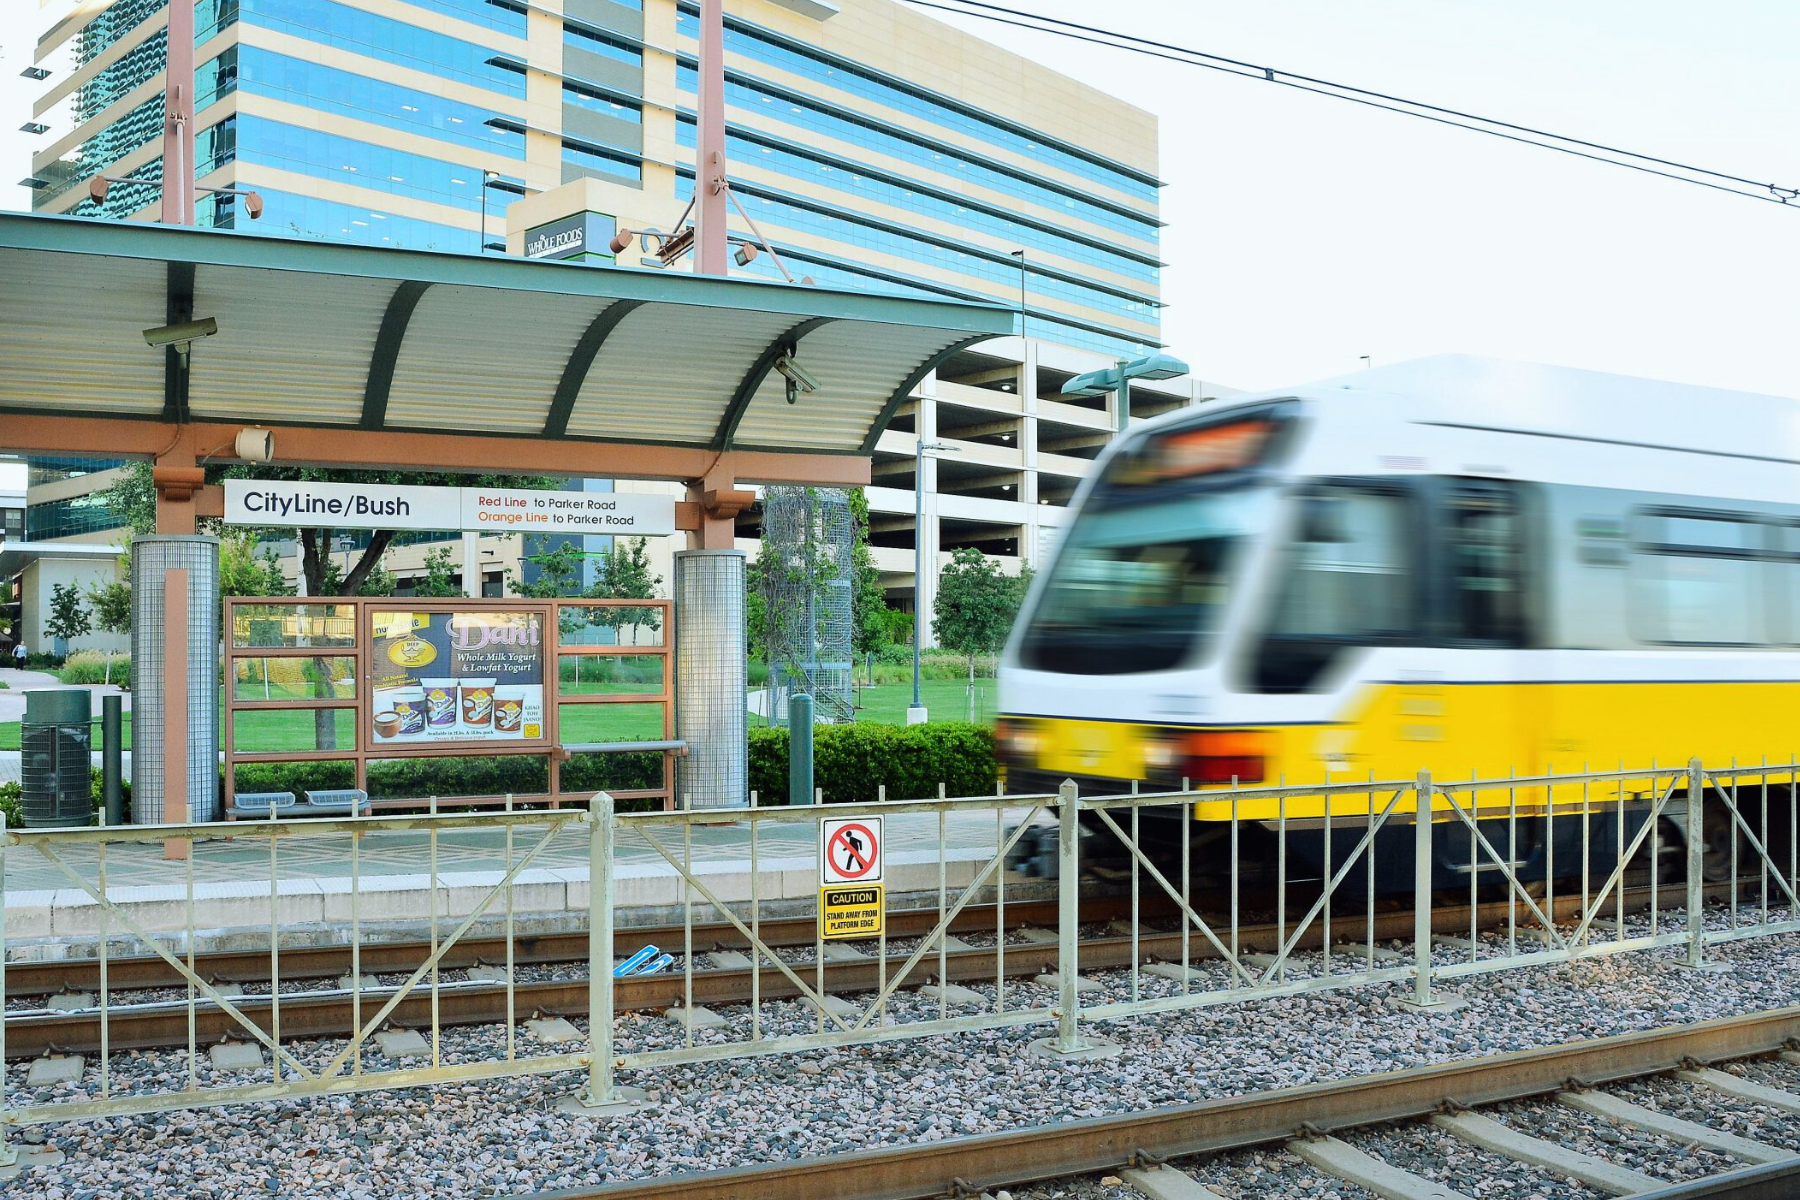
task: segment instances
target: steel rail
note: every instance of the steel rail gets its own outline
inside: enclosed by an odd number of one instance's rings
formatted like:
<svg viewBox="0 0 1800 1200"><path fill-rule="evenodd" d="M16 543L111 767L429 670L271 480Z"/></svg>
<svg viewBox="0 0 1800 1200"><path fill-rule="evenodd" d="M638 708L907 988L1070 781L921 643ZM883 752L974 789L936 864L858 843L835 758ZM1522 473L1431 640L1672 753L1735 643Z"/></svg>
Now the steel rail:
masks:
<svg viewBox="0 0 1800 1200"><path fill-rule="evenodd" d="M1230 1151L1290 1138L1303 1129L1327 1132L1429 1116L1447 1102L1469 1107L1507 1102L1556 1091L1573 1079L1600 1085L1676 1069L1689 1059L1706 1062L1771 1053L1800 1033L1800 1006L1722 1019L1117 1116L1102 1117L939 1142L585 1188L533 1193L535 1200L908 1200L976 1193L1189 1155ZM1753 1200L1792 1192L1683 1191L1678 1188L1655 1194L1670 1200L1709 1197Z"/></svg>
<svg viewBox="0 0 1800 1200"><path fill-rule="evenodd" d="M1800 1158L1779 1162L1750 1166L1707 1177L1672 1184L1667 1187L1636 1193L1630 1200L1791 1200L1800 1193Z"/></svg>
<svg viewBox="0 0 1800 1200"><path fill-rule="evenodd" d="M49 1053L93 1053L101 1047L101 1014L98 1009L7 1014L5 1058L16 1061ZM189 1029L185 999L141 1004L111 1004L105 1017L112 1049L144 1049L186 1046ZM801 992L779 968L764 965L757 981L748 967L694 971L692 1003L703 1006L749 1004L759 992L763 999L793 999ZM355 1028L352 994L347 991L283 992L281 1008L283 1035L304 1038L349 1036ZM1123 970L1146 958L1179 962L1183 947L1181 931L1139 933L1135 940L1127 934L1081 940L1077 958L1082 971ZM439 1023L458 1026L504 1023L507 1011L503 983L451 983L441 985ZM517 1012L581 1017L589 1011L586 972L576 979L516 982L514 990ZM615 980L615 1010L640 1011L678 1007L686 1002L684 975L670 972ZM885 973L879 956L824 964L825 991L835 995L875 992L907 959L897 951L887 956ZM991 982L1002 972L1001 954L991 947L944 952L944 978L952 983ZM1006 946L1003 976L1024 979L1056 971L1059 948L1054 942ZM232 1017L201 999L196 1005L193 1032L201 1045L243 1032ZM403 1000L389 1018L399 1028L429 1027L430 993L418 993ZM1374 937L1384 941L1411 936L1414 913L1401 910L1376 916ZM1273 949L1284 942L1279 925L1240 926L1240 949ZM1472 917L1467 905L1434 909L1431 921L1436 932L1467 932ZM271 1025L270 1000L252 994L232 999L245 1016L266 1031ZM781 924L794 945L812 945L817 925L811 917L784 919ZM934 909L904 912L907 935L890 926L890 937L924 935L936 917ZM415 970L422 955L372 968L371 946L362 949L363 974ZM1317 921L1292 942L1291 949L1317 949L1326 933ZM1017 907L1025 909L1020 924L1034 915L1054 917L1054 901L1008 906L1009 925ZM554 935L557 946L579 938L579 951L551 961L585 962L587 933ZM1473 917L1478 922L1495 922L1506 916L1505 900L1480 905ZM732 948L743 940L729 925L705 930L708 940ZM619 954L636 948L624 935L648 941L660 928L616 933ZM1084 921L1099 919L1124 898L1111 897L1083 915ZM1190 962L1218 958L1212 946L1189 944ZM1579 912L1579 896L1557 903L1558 920ZM963 928L988 933L992 916L978 913ZM1337 921L1354 937L1365 929L1361 918ZM266 951L254 960L263 969L245 979L268 981ZM362 1000L384 998L394 989L363 988ZM7 964L9 992L17 966ZM116 977L120 960L112 959L108 969ZM348 947L321 948L348 956ZM765 938L776 923L764 921ZM283 965L296 952L283 950ZM531 961L519 952L515 964ZM1647 907L1647 894L1635 902Z"/></svg>

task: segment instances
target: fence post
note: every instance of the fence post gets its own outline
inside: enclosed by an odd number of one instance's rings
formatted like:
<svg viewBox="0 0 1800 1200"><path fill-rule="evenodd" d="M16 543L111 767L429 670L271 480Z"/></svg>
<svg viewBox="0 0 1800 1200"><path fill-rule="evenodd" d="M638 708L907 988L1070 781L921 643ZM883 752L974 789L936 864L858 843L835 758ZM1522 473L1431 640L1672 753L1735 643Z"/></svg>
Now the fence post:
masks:
<svg viewBox="0 0 1800 1200"><path fill-rule="evenodd" d="M1705 968L1704 891L1705 822L1704 817L1705 776L1701 758L1690 758L1687 807L1686 854L1687 869L1686 897L1688 941L1686 967Z"/></svg>
<svg viewBox="0 0 1800 1200"><path fill-rule="evenodd" d="M640 1107L646 1096L641 1089L618 1086L614 1080L613 993L613 856L615 800L603 790L590 798L588 819L590 824L589 981L589 1072L584 1090L559 1106L561 1111L590 1116L618 1115Z"/></svg>
<svg viewBox="0 0 1800 1200"><path fill-rule="evenodd" d="M5 1063L5 1026L6 1018L5 963L6 937L4 904L0 902L0 1071ZM3 1095L0 1095L0 1167L11 1167L17 1162L17 1151L8 1138L9 1122L3 1119L11 1114ZM5 872L5 848L8 835L4 810L0 812L0 897L4 896Z"/></svg>
<svg viewBox="0 0 1800 1200"><path fill-rule="evenodd" d="M1460 1008L1467 1003L1461 997L1434 993L1432 982L1432 886L1434 871L1432 804L1435 790L1429 770L1420 770L1415 783L1415 825L1414 934L1414 995L1399 1002L1406 1007L1418 1010L1438 1010Z"/></svg>
<svg viewBox="0 0 1800 1200"><path fill-rule="evenodd" d="M1058 974L1059 980L1058 1031L1055 1037L1034 1040L1028 1049L1040 1055L1061 1057L1106 1058L1120 1054L1122 1047L1106 1038L1083 1039L1079 1029L1079 908L1080 890L1078 785L1071 779L1065 779L1058 789Z"/></svg>

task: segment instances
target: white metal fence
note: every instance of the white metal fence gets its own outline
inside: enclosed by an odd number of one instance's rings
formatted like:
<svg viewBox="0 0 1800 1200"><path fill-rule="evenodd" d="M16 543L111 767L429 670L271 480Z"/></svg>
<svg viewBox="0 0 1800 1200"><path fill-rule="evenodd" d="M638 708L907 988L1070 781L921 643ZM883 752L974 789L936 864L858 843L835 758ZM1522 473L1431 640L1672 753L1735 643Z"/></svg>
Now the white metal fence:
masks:
<svg viewBox="0 0 1800 1200"><path fill-rule="evenodd" d="M40 1100L11 1065L0 1137L18 1125L496 1077L585 1070L578 1104L603 1113L631 1104L618 1071L1031 1024L1048 1026L1043 1053L1107 1053L1094 1026L1121 1018L1319 990L1397 983L1420 1010L1448 1003L1441 984L1482 973L1674 946L1696 968L1724 941L1800 932L1795 765L1712 768L1690 766L1444 783L1423 772L1414 780L1083 797L1067 782L1058 794L623 815L603 793L582 809L3 832L0 866L21 852L46 861L99 908L98 1056L72 1095ZM222 837L266 844L269 886L269 995L254 1000L227 994L196 970L194 860L169 866L189 922L183 938L152 931L107 895L107 847L191 837L197 858ZM522 1048L513 1030L528 1015L515 1002L514 894L520 875L558 835L586 831L588 853L585 1044L542 1052ZM299 842L340 847L349 864L348 907L350 1036L319 1036L281 1014L321 998L314 986L300 996L281 981L282 855ZM888 893L909 931L838 951L765 936L771 903L787 923L817 901L819 821L879 815L909 835L888 838ZM369 986L358 957L369 940L360 863L365 841L388 833L420 837L430 902L428 954L397 983ZM649 856L678 884L683 944L670 948L663 991L681 985L672 1020L618 1014L613 929ZM185 1014L188 1033L174 1084L119 1069L110 1029L147 1003ZM439 840L478 833L501 840L504 871L451 917L440 915ZM505 1034L486 1053L444 1052L439 1004L474 986L501 997ZM107 975L112 934L127 935L178 973L180 995L114 1000ZM440 979L443 956L481 919L503 921L507 963L495 982ZM249 1083L212 1071L196 1030L197 1013L226 1013L240 1040L268 1052L264 1077ZM1032 854L1054 879L1055 928L1021 929L1007 898L1026 882L1014 867ZM365 1068L364 1045L399 1019L430 1037L421 1066ZM723 966L701 940L724 928L739 949ZM0 1025L0 1055L8 1025L46 1017L10 1004ZM713 995L726 996L713 1025L701 1010ZM719 983L747 969L748 995ZM992 905L992 923L971 921L975 905ZM1105 928L1083 904L1116 914Z"/></svg>

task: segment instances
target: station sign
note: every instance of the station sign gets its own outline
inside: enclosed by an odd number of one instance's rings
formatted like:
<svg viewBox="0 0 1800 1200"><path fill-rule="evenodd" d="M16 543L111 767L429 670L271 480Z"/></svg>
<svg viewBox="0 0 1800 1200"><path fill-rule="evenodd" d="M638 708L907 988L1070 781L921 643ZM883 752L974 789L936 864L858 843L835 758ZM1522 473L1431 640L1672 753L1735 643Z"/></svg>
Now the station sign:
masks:
<svg viewBox="0 0 1800 1200"><path fill-rule="evenodd" d="M328 526L332 528L644 536L667 536L675 533L675 502L673 496L517 489L229 479L225 481L225 524L288 527Z"/></svg>
<svg viewBox="0 0 1800 1200"><path fill-rule="evenodd" d="M884 817L831 818L820 821L820 882L819 927L822 940L853 940L881 936L885 913L883 877Z"/></svg>

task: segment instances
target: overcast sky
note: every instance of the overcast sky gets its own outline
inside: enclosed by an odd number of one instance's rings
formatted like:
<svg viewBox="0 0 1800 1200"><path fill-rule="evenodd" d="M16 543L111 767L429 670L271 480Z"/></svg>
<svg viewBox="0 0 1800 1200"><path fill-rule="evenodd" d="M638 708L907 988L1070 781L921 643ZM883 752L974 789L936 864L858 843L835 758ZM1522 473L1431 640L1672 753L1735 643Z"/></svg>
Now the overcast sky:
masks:
<svg viewBox="0 0 1800 1200"><path fill-rule="evenodd" d="M1800 397L1800 367L1793 352L1800 207L1780 208L1252 81L934 12L1160 115L1162 144L1166 341L1207 379L1245 388L1275 387L1356 369L1365 353L1379 364L1445 351L1481 353ZM1016 6L1626 147L1759 179L1800 186L1800 4L1781 0L1363 0L1114 0L1015 0ZM0 24L0 205L24 209L30 138L15 131L28 116L30 37L66 0L39 10L28 0L0 0L15 16Z"/></svg>

